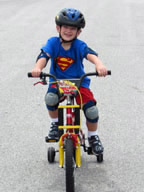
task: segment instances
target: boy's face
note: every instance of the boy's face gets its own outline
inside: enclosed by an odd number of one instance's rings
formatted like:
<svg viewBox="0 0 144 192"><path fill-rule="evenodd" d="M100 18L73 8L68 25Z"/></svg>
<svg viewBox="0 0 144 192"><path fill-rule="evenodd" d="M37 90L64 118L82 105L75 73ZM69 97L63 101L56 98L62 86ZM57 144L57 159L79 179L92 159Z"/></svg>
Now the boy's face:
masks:
<svg viewBox="0 0 144 192"><path fill-rule="evenodd" d="M60 27L61 26L56 26L58 33L60 33L60 34L65 41L70 41L74 39L76 37L78 37L81 32L82 31L77 29L79 28L70 26L63 25Z"/></svg>

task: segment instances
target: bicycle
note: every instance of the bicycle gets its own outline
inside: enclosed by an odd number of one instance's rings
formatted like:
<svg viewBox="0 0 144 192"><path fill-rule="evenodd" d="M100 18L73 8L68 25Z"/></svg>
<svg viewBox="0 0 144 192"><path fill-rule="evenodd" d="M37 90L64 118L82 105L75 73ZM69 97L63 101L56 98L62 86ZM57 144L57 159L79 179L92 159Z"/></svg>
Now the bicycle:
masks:
<svg viewBox="0 0 144 192"><path fill-rule="evenodd" d="M53 139L46 137L45 140L48 143L54 142L58 142L59 144L59 150L55 150L55 148L53 147L49 147L48 150L47 155L48 161L49 163L53 163L55 159L56 152L59 152L59 167L63 168L64 167L65 167L66 175L65 173L66 179L66 192L74 192L75 190L74 173L75 168L77 168L81 167L81 145L83 148L85 153L86 151L88 155L93 155L91 146L86 146L86 139L82 129L81 128L81 119L82 99L79 91L81 84L83 80L86 76L98 76L98 75L97 71L96 73L87 73L83 75L82 75L80 79L70 79L58 80L55 76L51 74L41 73L40 76L41 81L36 83L40 83L47 86L47 82L46 78L51 76L54 80L54 82L53 82L58 90L58 94L60 97L64 97L66 101L66 105L62 105L62 104L58 106L58 120L59 138L57 139ZM79 94L81 99L81 105L76 105L75 102L75 98L77 94ZM103 153L96 155L97 161L99 163L103 162ZM32 77L32 73L28 73L28 77ZM108 71L107 75L111 75L111 71ZM65 113L65 118L64 115L64 111ZM65 152L65 157L64 155Z"/></svg>

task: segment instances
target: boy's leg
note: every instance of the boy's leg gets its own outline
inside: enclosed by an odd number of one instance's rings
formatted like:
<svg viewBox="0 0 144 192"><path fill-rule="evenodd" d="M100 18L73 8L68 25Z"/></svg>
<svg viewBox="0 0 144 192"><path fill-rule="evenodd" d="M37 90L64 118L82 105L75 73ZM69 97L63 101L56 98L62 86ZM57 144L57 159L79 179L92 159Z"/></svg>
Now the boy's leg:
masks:
<svg viewBox="0 0 144 192"><path fill-rule="evenodd" d="M83 106L84 113L87 121L86 122L88 130L88 139L89 143L92 148L93 153L98 154L102 153L104 149L101 142L99 137L98 134L97 127L98 129L98 118L99 120L98 110L96 105L96 101L93 96L92 92L88 89L84 88L81 88L80 90L83 102L84 103ZM77 96L77 103L80 104L80 100Z"/></svg>
<svg viewBox="0 0 144 192"><path fill-rule="evenodd" d="M86 123L88 130L88 137L91 137L93 135L97 135L98 133L98 129L97 131L98 127L98 123L92 123L87 120Z"/></svg>
<svg viewBox="0 0 144 192"><path fill-rule="evenodd" d="M92 148L93 153L95 154L99 154L103 153L104 149L99 137L98 134L97 127L98 129L98 123L92 123L88 121L87 120L87 124L86 122L88 129L88 139L89 143Z"/></svg>
<svg viewBox="0 0 144 192"><path fill-rule="evenodd" d="M98 112L96 105L92 105L94 106L91 106L85 109L85 113L86 118L87 120L86 122L88 130L88 139L89 143L92 148L93 153L97 155L98 154L99 154L103 153L104 149L101 142L99 137L98 134L97 127L98 129L98 115L97 110ZM90 112L86 113L88 111ZM95 116L95 120L94 118Z"/></svg>
<svg viewBox="0 0 144 192"><path fill-rule="evenodd" d="M56 111L52 111L48 110L49 115L51 119L54 119L58 118L58 109L54 110Z"/></svg>
<svg viewBox="0 0 144 192"><path fill-rule="evenodd" d="M48 135L49 138L58 139L59 135L58 130L58 110L52 111L48 110L49 115L51 120L51 124Z"/></svg>
<svg viewBox="0 0 144 192"><path fill-rule="evenodd" d="M51 121L51 124L50 129L48 135L48 137L53 139L57 139L59 135L58 130L58 111L57 107L58 109L59 99L57 93L57 89L52 87L51 86L48 90L48 91L45 96L45 101L48 111Z"/></svg>

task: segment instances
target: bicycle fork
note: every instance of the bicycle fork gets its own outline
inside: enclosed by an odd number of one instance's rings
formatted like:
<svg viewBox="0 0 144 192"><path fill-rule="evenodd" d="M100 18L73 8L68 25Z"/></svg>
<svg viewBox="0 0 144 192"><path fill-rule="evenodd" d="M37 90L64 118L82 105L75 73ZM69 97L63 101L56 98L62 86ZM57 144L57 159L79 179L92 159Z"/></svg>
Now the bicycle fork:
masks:
<svg viewBox="0 0 144 192"><path fill-rule="evenodd" d="M59 141L59 167L61 167L61 169L64 165L64 138L69 137L70 134L70 136L74 143L75 141L76 140L77 140L75 148L75 161L76 167L79 167L77 168L81 167L81 154L80 145L80 141L78 137L79 136L77 136L73 133L68 134L66 133L62 136L61 137Z"/></svg>
<svg viewBox="0 0 144 192"><path fill-rule="evenodd" d="M64 141L67 137L72 139L73 140L73 144L75 149L75 159L76 167L81 167L81 152L80 145L81 147L79 136L78 138L78 134L75 134L73 130L76 129L80 129L80 123L79 125L75 125L74 121L75 117L74 112L73 113L72 109L77 109L81 107L78 105L72 105L68 104L66 105L61 105L58 107L60 111L60 117L61 115L60 121L59 121L61 125L59 125L59 129L67 129L66 133L65 133L60 137L59 144L59 167L63 167L64 165ZM63 109L66 109L66 125L63 125L63 115Z"/></svg>

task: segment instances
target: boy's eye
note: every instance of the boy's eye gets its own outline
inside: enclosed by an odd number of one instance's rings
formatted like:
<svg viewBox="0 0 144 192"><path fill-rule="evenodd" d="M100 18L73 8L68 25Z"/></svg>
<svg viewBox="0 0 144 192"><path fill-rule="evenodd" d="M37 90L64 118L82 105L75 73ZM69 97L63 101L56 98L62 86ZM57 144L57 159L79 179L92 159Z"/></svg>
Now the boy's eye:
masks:
<svg viewBox="0 0 144 192"><path fill-rule="evenodd" d="M62 26L66 29L75 30L78 28L75 27L64 25Z"/></svg>
<svg viewBox="0 0 144 192"><path fill-rule="evenodd" d="M63 27L67 29L69 27L65 25Z"/></svg>
<svg viewBox="0 0 144 192"><path fill-rule="evenodd" d="M71 27L72 30L76 30L78 28L74 27Z"/></svg>

